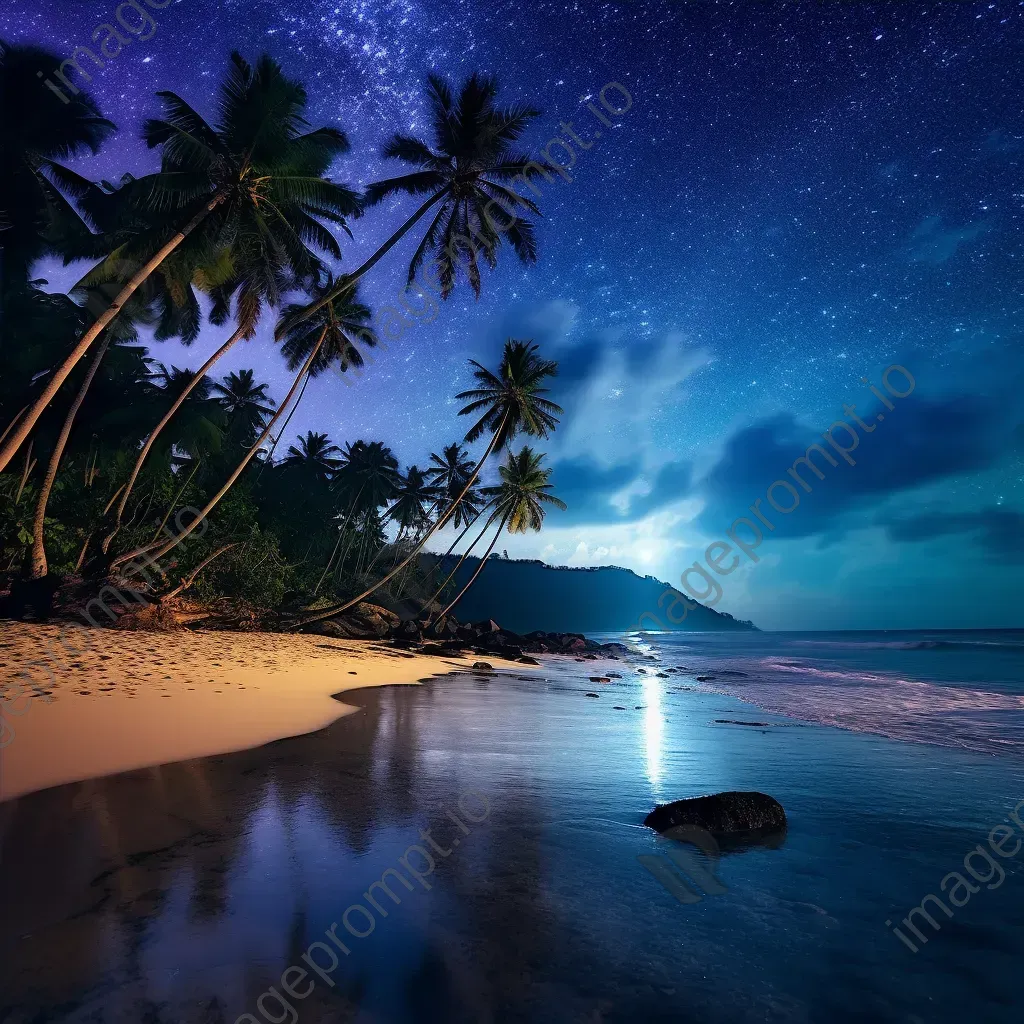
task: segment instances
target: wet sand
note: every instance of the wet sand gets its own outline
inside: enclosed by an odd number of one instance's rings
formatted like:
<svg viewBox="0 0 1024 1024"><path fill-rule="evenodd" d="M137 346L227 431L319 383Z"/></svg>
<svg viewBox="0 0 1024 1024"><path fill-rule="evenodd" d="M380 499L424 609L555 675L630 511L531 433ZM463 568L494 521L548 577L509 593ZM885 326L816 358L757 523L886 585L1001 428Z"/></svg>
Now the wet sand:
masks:
<svg viewBox="0 0 1024 1024"><path fill-rule="evenodd" d="M204 631L155 632L103 630L69 630L60 626L4 622L0 626L0 699L4 700L0 741L0 802L44 788L151 766L235 751L321 729L355 709L332 695L367 686L414 683L426 677L470 666L473 659L415 655L373 641L337 640L322 636Z"/></svg>

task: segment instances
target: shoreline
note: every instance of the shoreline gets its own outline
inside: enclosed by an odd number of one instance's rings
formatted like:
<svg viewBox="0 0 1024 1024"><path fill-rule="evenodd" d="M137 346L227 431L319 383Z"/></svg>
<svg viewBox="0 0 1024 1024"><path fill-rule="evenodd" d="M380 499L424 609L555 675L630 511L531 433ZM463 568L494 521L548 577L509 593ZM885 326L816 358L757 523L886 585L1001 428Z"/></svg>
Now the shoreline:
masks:
<svg viewBox="0 0 1024 1024"><path fill-rule="evenodd" d="M416 684L430 677L469 670L480 657L413 653L373 640L341 640L313 634L233 633L210 630L163 632L96 630L96 642L81 651L59 676L41 673L39 654L57 640L59 625L5 623L0 636L0 681L22 692L5 702L3 743L0 747L0 804L48 788L171 763L237 752L320 730L358 709L340 699L343 693L367 687ZM513 663L517 672L541 671L539 667Z"/></svg>

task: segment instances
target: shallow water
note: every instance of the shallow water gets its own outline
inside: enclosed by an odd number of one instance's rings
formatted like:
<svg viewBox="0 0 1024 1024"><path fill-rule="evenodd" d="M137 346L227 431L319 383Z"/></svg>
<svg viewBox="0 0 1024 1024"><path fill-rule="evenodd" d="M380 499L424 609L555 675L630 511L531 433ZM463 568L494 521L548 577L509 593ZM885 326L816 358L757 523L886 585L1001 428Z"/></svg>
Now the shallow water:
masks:
<svg viewBox="0 0 1024 1024"><path fill-rule="evenodd" d="M648 648L662 657L605 684L588 681L596 666L572 663L539 676L446 677L427 684L346 694L362 710L317 733L260 748L51 790L1 805L0 1022L84 1022L349 1021L1006 1021L1021 1013L1019 966L1024 947L1024 852L1000 862L1006 879L992 891L984 885L913 953L888 928L932 892L1024 797L1020 758L827 728L760 710L727 694L699 691L694 672L653 673L713 654L708 648L685 661L669 641ZM726 891L683 904L636 860L640 854L664 858L666 843L641 825L644 815L658 801L729 789L772 793L786 807L790 827L783 843L724 854L712 868ZM282 976L333 924L349 950L304 999L259 997ZM403 871L412 892L389 876L401 904L374 890L385 916L363 895L388 867ZM422 829L445 851L420 885L408 868L427 869L411 845L425 845ZM483 807L467 791L484 793L490 808L485 821L472 822ZM288 975L296 992L310 984Z"/></svg>
<svg viewBox="0 0 1024 1024"><path fill-rule="evenodd" d="M940 631L690 633L630 634L647 651L657 651L669 662L684 664L698 676L701 689L735 695L764 709L818 723L906 740L957 746L986 753L1011 752L1024 756L1024 630L944 630Z"/></svg>

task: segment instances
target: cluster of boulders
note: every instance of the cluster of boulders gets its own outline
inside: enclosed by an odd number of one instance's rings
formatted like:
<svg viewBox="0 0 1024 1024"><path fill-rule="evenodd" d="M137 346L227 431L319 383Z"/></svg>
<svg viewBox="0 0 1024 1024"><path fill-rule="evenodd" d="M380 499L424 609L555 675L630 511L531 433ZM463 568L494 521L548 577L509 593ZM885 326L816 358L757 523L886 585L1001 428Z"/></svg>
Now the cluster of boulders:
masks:
<svg viewBox="0 0 1024 1024"><path fill-rule="evenodd" d="M523 663L537 663L529 654L551 653L575 656L582 659L617 658L629 652L623 644L599 644L578 633L551 633L536 631L522 635L503 628L492 620L473 623L461 623L451 615L430 623L416 619L403 620L395 613L378 605L362 602L348 613L308 626L311 631L339 638L388 640L399 647L416 649L424 653L455 653L468 650L477 653L494 655Z"/></svg>

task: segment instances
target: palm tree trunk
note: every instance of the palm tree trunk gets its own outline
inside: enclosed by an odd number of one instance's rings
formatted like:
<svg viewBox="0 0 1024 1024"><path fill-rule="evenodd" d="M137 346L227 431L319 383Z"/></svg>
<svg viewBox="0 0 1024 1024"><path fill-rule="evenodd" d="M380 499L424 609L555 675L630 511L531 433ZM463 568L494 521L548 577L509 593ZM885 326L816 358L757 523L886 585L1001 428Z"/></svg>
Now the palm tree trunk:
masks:
<svg viewBox="0 0 1024 1024"><path fill-rule="evenodd" d="M332 617L345 611L363 600L389 581L417 556L429 539L448 519L476 481L485 462L493 452L497 439L501 435L507 416L507 412L500 425L495 429L487 448L458 497L453 501L448 509L426 532L407 557L398 565L391 570L378 582L356 597L339 606L318 611L315 615L304 618L294 625L298 627Z"/></svg>
<svg viewBox="0 0 1024 1024"><path fill-rule="evenodd" d="M226 197L222 194L218 194L163 246L128 281L108 307L85 333L61 366L53 373L48 383L24 418L0 449L0 472L4 469L33 429L41 414L52 400L75 366L136 291L159 266L185 239Z"/></svg>
<svg viewBox="0 0 1024 1024"><path fill-rule="evenodd" d="M124 486L123 483L112 495L104 509L102 514L105 515L109 512L114 502L117 498Z"/></svg>
<svg viewBox="0 0 1024 1024"><path fill-rule="evenodd" d="M435 617L435 621L447 615L451 610L465 594L475 581L482 571L487 560L502 532L508 519L507 514L502 520L496 533L475 572L460 593Z"/></svg>
<svg viewBox="0 0 1024 1024"><path fill-rule="evenodd" d="M343 276L335 288L312 305L302 310L298 318L280 324L274 336L279 340L287 328L310 317L324 306L333 301L350 288L402 239L407 232L441 199L449 193L449 186L444 187L425 201L409 219L393 234L362 264L350 274Z"/></svg>
<svg viewBox="0 0 1024 1024"><path fill-rule="evenodd" d="M346 529L354 514L355 507L365 487L365 481L350 504L349 512L345 520L339 529L339 534L338 539L327 564L314 590L314 597L318 594L319 590L331 568L335 557L340 547ZM298 400L301 401L301 394Z"/></svg>
<svg viewBox="0 0 1024 1024"><path fill-rule="evenodd" d="M44 533L46 509L59 466L76 417L108 348L111 340L109 331L97 350L85 377L66 416L60 433L51 456L38 498L33 523L32 579L44 578L48 572Z"/></svg>
<svg viewBox="0 0 1024 1024"><path fill-rule="evenodd" d="M452 553L458 544L475 523L480 516L493 504L495 499L491 499L471 521L467 519L465 527L452 543L449 548L441 558L432 566L423 582L425 587L428 583L433 575L444 562Z"/></svg>
<svg viewBox="0 0 1024 1024"><path fill-rule="evenodd" d="M173 498L164 517L150 541L151 544L157 541L163 531L170 516L176 507L178 501L191 481L194 477L201 465L202 459L197 459L191 473L188 476Z"/></svg>
<svg viewBox="0 0 1024 1024"><path fill-rule="evenodd" d="M480 532L459 559L451 572L433 595L429 598L424 607L428 609L433 602L438 599L444 589L457 573L462 564L482 538L492 520L488 520Z"/></svg>
<svg viewBox="0 0 1024 1024"><path fill-rule="evenodd" d="M219 547L216 551L209 556L184 580L175 588L168 593L161 596L160 600L163 601L176 596L181 592L191 586L204 568L222 554L238 545L238 542L232 542Z"/></svg>
<svg viewBox="0 0 1024 1024"><path fill-rule="evenodd" d="M115 514L115 522L111 531L105 538L101 547L104 554L108 552L111 543L120 528L124 511L132 490L143 465L157 438L183 404L194 389L204 378L210 369L243 335L243 328L238 328L220 348L216 351L196 373L150 434L138 456Z"/></svg>
<svg viewBox="0 0 1024 1024"><path fill-rule="evenodd" d="M34 444L34 440L30 442L26 452L24 465L19 487L17 493L15 504L20 504L21 497L27 482L28 478L36 463L31 457Z"/></svg>
<svg viewBox="0 0 1024 1024"><path fill-rule="evenodd" d="M270 434L277 421L284 413L321 349L328 330L329 325L324 327L319 339L294 380L282 404L266 426L263 432L243 458L224 484L188 526L181 532L159 546L150 556L154 560L163 557L190 535L200 522L205 520L208 515L230 489ZM148 545L115 560L111 568L150 550Z"/></svg>
<svg viewBox="0 0 1024 1024"><path fill-rule="evenodd" d="M26 405L19 411L0 437L0 444L4 440L17 423L21 417L30 406Z"/></svg>
<svg viewBox="0 0 1024 1024"><path fill-rule="evenodd" d="M338 538L327 563L314 589L313 596L317 596L320 588L329 572L339 549L344 535L344 523L339 529Z"/></svg>
<svg viewBox="0 0 1024 1024"><path fill-rule="evenodd" d="M297 399L276 438L273 442L258 476L257 481L262 475L263 471L268 464L272 464L273 455L280 440L284 435L290 421L302 400L309 382L313 377L307 376Z"/></svg>
<svg viewBox="0 0 1024 1024"><path fill-rule="evenodd" d="M93 536L95 531L91 531L86 536L81 548L75 564L74 570L76 573L80 571L84 563L89 544Z"/></svg>

